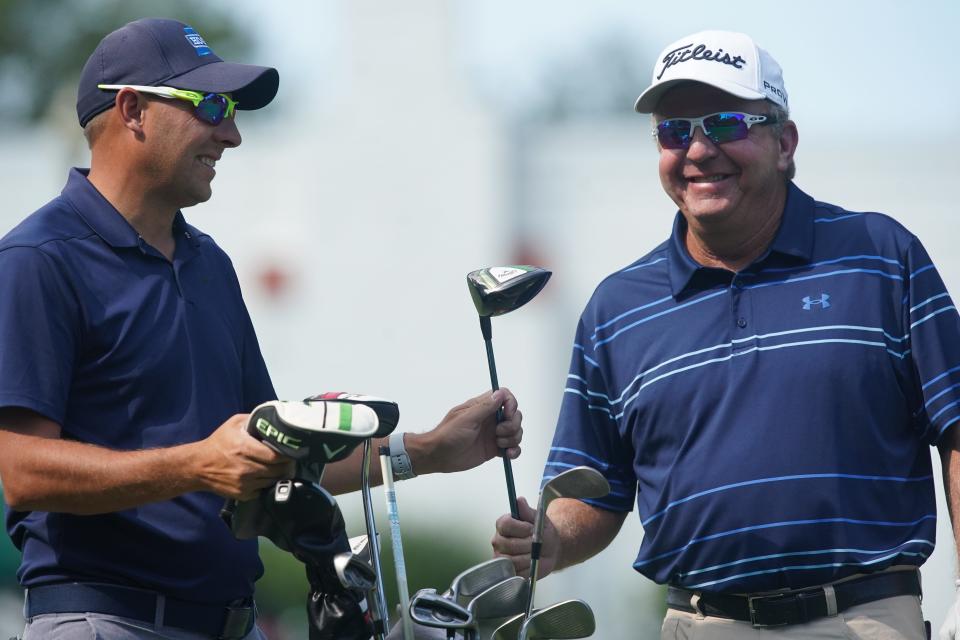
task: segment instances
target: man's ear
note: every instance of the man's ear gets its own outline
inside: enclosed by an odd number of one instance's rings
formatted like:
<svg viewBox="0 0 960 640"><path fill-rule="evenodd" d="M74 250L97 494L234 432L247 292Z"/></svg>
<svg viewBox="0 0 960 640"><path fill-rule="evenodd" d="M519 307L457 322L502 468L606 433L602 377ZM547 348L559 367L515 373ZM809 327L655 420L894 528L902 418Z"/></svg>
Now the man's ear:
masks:
<svg viewBox="0 0 960 640"><path fill-rule="evenodd" d="M796 124L791 119L784 123L779 139L779 143L780 151L778 161L778 169L781 171L786 171L792 163L799 141L799 136Z"/></svg>
<svg viewBox="0 0 960 640"><path fill-rule="evenodd" d="M147 107L147 102L146 98L134 90L130 89L122 89L117 93L115 104L118 115L124 127L132 131L139 137L143 135L143 124Z"/></svg>

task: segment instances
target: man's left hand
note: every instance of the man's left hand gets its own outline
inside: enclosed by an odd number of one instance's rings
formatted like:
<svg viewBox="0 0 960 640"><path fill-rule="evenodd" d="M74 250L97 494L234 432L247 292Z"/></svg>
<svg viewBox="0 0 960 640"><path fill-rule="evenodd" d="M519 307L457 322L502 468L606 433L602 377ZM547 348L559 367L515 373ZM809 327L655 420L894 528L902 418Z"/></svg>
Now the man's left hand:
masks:
<svg viewBox="0 0 960 640"><path fill-rule="evenodd" d="M418 475L437 472L455 472L473 468L500 454L501 449L505 450L505 455L512 459L517 458L521 451L519 445L522 439L521 414L515 397L508 389L502 388L495 392L485 392L451 409L437 427L430 432L419 434L407 434L405 445L410 456L413 469ZM496 413L501 406L503 410L502 421L496 424Z"/></svg>

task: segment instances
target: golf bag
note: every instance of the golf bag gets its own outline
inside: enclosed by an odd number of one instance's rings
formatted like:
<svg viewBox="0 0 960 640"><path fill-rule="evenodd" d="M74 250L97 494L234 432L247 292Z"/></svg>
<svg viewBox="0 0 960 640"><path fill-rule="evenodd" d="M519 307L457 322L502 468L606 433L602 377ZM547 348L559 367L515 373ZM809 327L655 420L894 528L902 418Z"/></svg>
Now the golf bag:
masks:
<svg viewBox="0 0 960 640"><path fill-rule="evenodd" d="M376 576L369 566L358 562L351 552L341 512L334 498L319 485L326 464L344 459L368 438L388 436L397 426L399 411L395 403L371 397L329 392L300 402L268 402L259 406L251 413L247 429L250 434L276 450L296 460L295 479L278 482L252 500L236 503L229 501L221 515L239 540L263 536L304 563L310 588L307 603L310 640L369 640L374 630L365 595Z"/></svg>

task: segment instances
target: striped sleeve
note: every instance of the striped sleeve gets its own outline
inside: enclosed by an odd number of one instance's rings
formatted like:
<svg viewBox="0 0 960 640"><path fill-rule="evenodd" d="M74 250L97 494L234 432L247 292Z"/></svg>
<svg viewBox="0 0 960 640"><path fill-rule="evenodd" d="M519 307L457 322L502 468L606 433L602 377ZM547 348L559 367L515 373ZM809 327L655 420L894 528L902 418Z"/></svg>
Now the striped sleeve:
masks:
<svg viewBox="0 0 960 640"><path fill-rule="evenodd" d="M931 445L937 444L948 430L960 420L960 316L939 274L919 240L914 238L908 250L905 264L908 272L907 293L904 301L906 324L915 376L915 388L920 406L914 410L914 422L921 438Z"/></svg>
<svg viewBox="0 0 960 640"><path fill-rule="evenodd" d="M609 396L600 363L596 359L582 318L577 330L569 372L566 379L559 420L544 472L544 481L570 468L582 465L589 466L601 472L610 483L611 491L605 498L584 501L592 505L615 511L631 511L635 502L637 482L632 467L633 447L628 438L623 438L618 424L609 407Z"/></svg>

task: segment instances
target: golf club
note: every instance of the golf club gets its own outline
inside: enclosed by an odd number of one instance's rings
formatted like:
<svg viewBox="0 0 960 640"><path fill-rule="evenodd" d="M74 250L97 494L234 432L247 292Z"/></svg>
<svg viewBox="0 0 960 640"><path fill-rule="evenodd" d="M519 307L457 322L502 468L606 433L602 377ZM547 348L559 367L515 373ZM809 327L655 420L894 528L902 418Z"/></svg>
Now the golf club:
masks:
<svg viewBox="0 0 960 640"><path fill-rule="evenodd" d="M516 615L508 619L495 629L494 633L491 636L491 640L517 640L521 627L526 619L525 612Z"/></svg>
<svg viewBox="0 0 960 640"><path fill-rule="evenodd" d="M376 640L381 640L385 637L389 624L386 600L376 527L374 516L369 476L369 470L371 458L371 440L364 441L363 450L363 461L361 474L361 490L370 559L376 575L375 589L371 593L373 601L370 608L373 619Z"/></svg>
<svg viewBox="0 0 960 640"><path fill-rule="evenodd" d="M492 332L491 317L506 314L526 304L540 292L550 277L552 272L538 267L527 265L510 265L512 266L489 267L473 271L467 274L468 287L478 314L485 346L492 389L496 391L499 387L492 344ZM511 514L515 519L519 519L514 479L510 460L501 449ZM502 421L502 408L497 413L497 422Z"/></svg>
<svg viewBox="0 0 960 640"><path fill-rule="evenodd" d="M528 590L528 582L520 576L513 576L492 586L475 596L466 607L473 617L473 637L482 637L486 635L484 627L488 626L493 620L498 626L501 619L523 613Z"/></svg>
<svg viewBox="0 0 960 640"><path fill-rule="evenodd" d="M429 627L447 629L450 636L456 630L470 628L473 624L473 616L469 610L453 601L438 594L434 588L419 590L411 599L409 608L411 617L417 624Z"/></svg>
<svg viewBox="0 0 960 640"><path fill-rule="evenodd" d="M464 606L478 594L496 584L516 575L514 566L511 560L505 557L498 557L471 567L462 572L452 580L449 588L443 595Z"/></svg>
<svg viewBox="0 0 960 640"><path fill-rule="evenodd" d="M595 617L589 606L581 600L567 600L536 611L525 620L520 628L518 640L551 639L558 640L590 637L595 631Z"/></svg>
<svg viewBox="0 0 960 640"><path fill-rule="evenodd" d="M610 490L609 484L600 472L590 467L579 466L567 470L547 480L541 489L535 521L532 542L528 600L526 608L527 617L530 617L533 607L538 567L542 544L542 536L546 509L553 500L563 497L572 498L598 498L607 495Z"/></svg>
<svg viewBox="0 0 960 640"><path fill-rule="evenodd" d="M343 552L334 556L334 568L341 585L345 588L366 593L372 588L376 580L376 574L369 564L352 552Z"/></svg>
<svg viewBox="0 0 960 640"><path fill-rule="evenodd" d="M383 484L391 533L392 548L395 568L402 626L404 640L415 640L409 607L409 592L401 536L398 507L395 491L389 447L381 446L379 451Z"/></svg>

